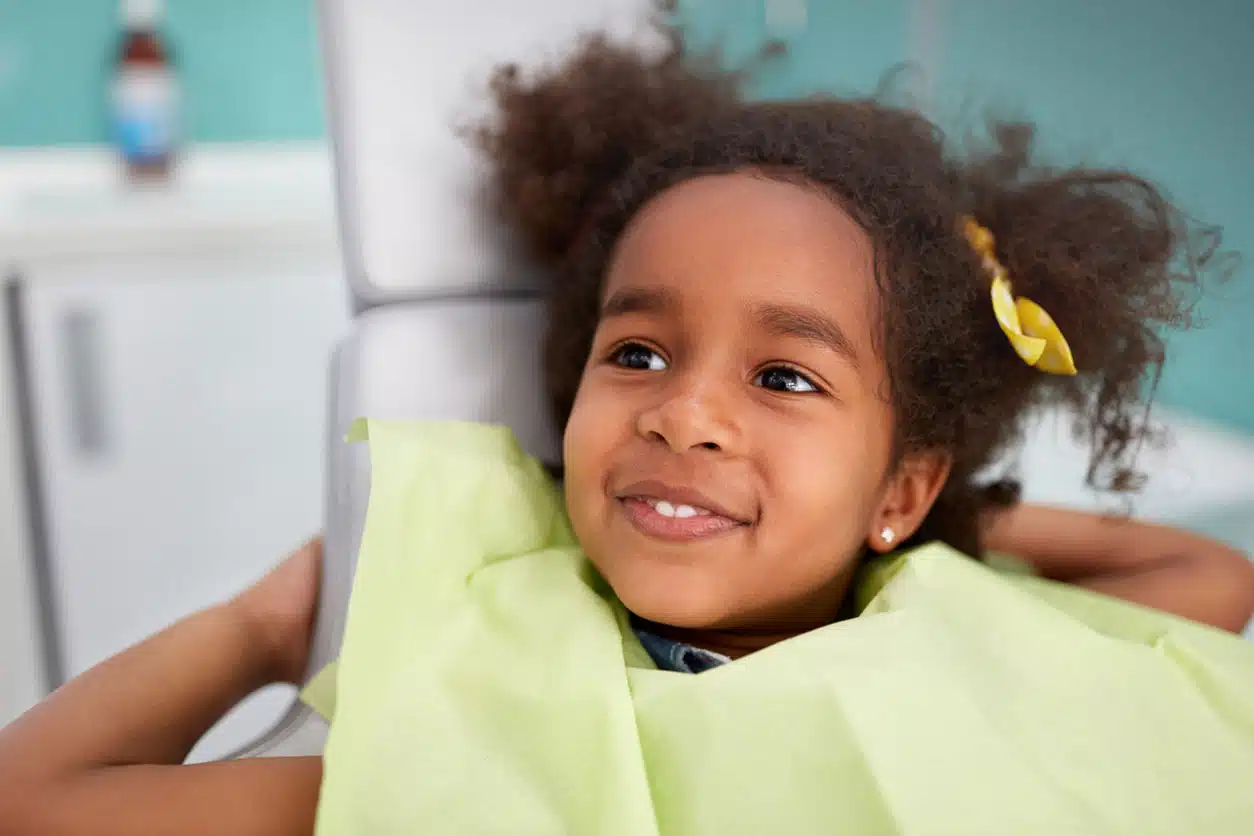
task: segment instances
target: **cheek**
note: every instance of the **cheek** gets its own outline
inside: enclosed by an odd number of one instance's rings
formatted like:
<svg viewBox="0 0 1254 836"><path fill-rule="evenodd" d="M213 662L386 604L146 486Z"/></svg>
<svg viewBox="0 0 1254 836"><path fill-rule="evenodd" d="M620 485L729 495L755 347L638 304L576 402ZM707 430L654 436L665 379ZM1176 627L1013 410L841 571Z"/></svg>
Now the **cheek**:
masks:
<svg viewBox="0 0 1254 836"><path fill-rule="evenodd" d="M616 423L611 401L600 396L595 385L584 383L578 390L563 437L563 456L567 473L582 474L599 466L611 445Z"/></svg>
<svg viewBox="0 0 1254 836"><path fill-rule="evenodd" d="M780 434L772 479L779 508L789 517L791 524L785 528L797 540L817 539L833 546L853 548L865 537L870 518L877 508L891 449L891 438L874 416L845 413L839 425L817 429L812 433Z"/></svg>
<svg viewBox="0 0 1254 836"><path fill-rule="evenodd" d="M586 517L595 511L592 506L603 493L602 487L611 454L621 433L622 419L612 407L612 402L599 395L596 385L584 385L579 388L563 438L563 458L565 469L565 491L569 513L577 534L581 539L586 530Z"/></svg>

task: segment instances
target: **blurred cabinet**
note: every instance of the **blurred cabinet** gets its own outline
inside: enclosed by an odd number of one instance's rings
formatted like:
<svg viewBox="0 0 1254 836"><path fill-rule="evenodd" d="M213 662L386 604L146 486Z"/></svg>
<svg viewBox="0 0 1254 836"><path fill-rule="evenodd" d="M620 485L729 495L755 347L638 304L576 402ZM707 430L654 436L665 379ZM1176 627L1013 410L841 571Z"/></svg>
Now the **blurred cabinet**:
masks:
<svg viewBox="0 0 1254 836"><path fill-rule="evenodd" d="M67 246L15 260L9 301L21 365L19 393L30 419L22 434L23 452L35 466L31 559L45 581L36 592L45 630L42 637L54 678L69 678L189 613L224 599L256 577L321 525L328 363L334 345L350 319L327 191L318 193L326 212L286 216L283 203L262 218L255 205L231 221L231 201L222 197L178 220L178 230L165 229L158 215L147 226L135 215L129 246L110 236L80 250ZM223 754L264 731L287 707L292 693L277 690L256 696L229 716L196 750L200 758ZM177 208L182 198L175 194L158 198L143 212Z"/></svg>

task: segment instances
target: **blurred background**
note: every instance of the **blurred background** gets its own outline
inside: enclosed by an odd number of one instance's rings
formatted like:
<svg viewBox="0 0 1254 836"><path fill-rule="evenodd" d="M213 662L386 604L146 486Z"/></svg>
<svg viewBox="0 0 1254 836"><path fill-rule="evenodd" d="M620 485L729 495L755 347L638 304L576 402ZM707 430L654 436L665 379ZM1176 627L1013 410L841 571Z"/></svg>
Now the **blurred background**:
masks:
<svg viewBox="0 0 1254 836"><path fill-rule="evenodd" d="M186 613L229 595L322 525L328 362L354 316L341 256L314 0L0 0L0 275L4 288L0 341L0 726L65 679ZM1254 252L1253 4L1240 0L1152 3L1122 0L680 0L677 12L696 44L721 44L727 61L746 62L768 38L786 42L787 54L767 64L753 86L757 96L871 91L893 65L912 62L897 85L946 129L959 134L977 126L982 105L1039 121L1046 150L1060 161L1126 165L1156 178L1197 218L1223 225L1228 248ZM1254 550L1254 286L1246 269L1199 307L1209 327L1173 337L1160 398L1187 459L1206 475L1182 480L1167 462L1146 511ZM1060 456L1048 428L1023 465L1037 477L1034 498L1076 502L1082 463ZM266 694L201 748L210 757L249 737L280 711L287 697ZM397 78L389 94L398 108L423 108L424 79ZM443 1L415 0L440 27ZM477 38L475 31L450 31L448 49Z"/></svg>

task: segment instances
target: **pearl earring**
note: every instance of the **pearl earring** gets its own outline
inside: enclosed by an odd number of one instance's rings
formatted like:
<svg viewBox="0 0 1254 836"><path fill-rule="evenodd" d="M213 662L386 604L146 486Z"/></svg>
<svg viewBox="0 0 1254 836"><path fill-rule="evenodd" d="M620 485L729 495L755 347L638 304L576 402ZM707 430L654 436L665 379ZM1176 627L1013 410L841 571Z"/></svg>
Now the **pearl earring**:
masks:
<svg viewBox="0 0 1254 836"><path fill-rule="evenodd" d="M896 535L892 528L885 526L880 533L880 536L883 542L887 545L891 545L896 539Z"/></svg>

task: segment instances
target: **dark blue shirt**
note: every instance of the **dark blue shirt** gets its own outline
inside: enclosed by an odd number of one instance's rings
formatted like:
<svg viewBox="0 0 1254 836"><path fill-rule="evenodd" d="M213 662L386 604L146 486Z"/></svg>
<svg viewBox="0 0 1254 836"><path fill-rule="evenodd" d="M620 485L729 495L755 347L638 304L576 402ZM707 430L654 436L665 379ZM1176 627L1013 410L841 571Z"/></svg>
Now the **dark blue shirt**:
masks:
<svg viewBox="0 0 1254 836"><path fill-rule="evenodd" d="M700 673L731 661L726 656L653 634L637 628L635 632L642 645L659 669L679 673Z"/></svg>

